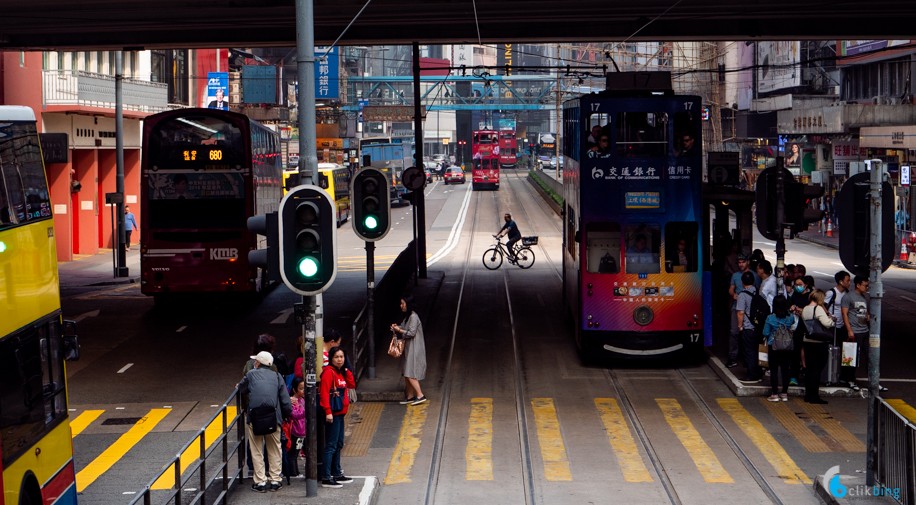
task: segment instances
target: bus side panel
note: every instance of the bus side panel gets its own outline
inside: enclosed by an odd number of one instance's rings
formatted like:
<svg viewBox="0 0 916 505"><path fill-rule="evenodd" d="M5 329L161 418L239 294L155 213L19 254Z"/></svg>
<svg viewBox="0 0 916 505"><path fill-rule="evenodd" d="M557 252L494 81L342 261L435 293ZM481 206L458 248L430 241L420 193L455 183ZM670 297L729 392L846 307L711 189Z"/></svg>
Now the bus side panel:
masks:
<svg viewBox="0 0 916 505"><path fill-rule="evenodd" d="M0 336L9 334L59 309L60 299L53 221L49 219L19 227L0 233L0 238L5 243L6 251L0 255L0 272L5 286L0 291Z"/></svg>
<svg viewBox="0 0 916 505"><path fill-rule="evenodd" d="M72 447L71 431L68 421L60 423L44 437L23 453L23 455L3 470L3 492L7 503L19 504L19 493L24 479L28 472L34 473L39 483L44 503L76 504L75 474L71 455Z"/></svg>

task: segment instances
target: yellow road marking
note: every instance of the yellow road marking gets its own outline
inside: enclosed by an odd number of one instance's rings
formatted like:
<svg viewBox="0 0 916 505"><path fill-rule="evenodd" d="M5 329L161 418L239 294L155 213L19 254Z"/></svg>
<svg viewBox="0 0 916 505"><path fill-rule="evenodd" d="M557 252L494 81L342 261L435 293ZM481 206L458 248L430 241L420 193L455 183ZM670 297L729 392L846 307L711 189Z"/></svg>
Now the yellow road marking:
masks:
<svg viewBox="0 0 916 505"><path fill-rule="evenodd" d="M559 422L555 406L551 398L536 398L531 401L537 431L539 444L544 465L545 478L549 481L572 481L571 472L565 447L559 427Z"/></svg>
<svg viewBox="0 0 916 505"><path fill-rule="evenodd" d="M769 402L763 398L759 398L762 403L767 404L767 408L786 429L791 434L796 438L807 451L812 452L831 452L830 448L821 437L811 431L806 422L799 418L794 411L790 409L787 402Z"/></svg>
<svg viewBox="0 0 916 505"><path fill-rule="evenodd" d="M472 398L468 430L468 440L466 450L466 480L493 480L492 444L493 438L493 398Z"/></svg>
<svg viewBox="0 0 916 505"><path fill-rule="evenodd" d="M685 413L676 399L668 398L655 399L669 425L686 450L706 482L713 483L734 483L733 479L725 469L709 446L705 443L696 429Z"/></svg>
<svg viewBox="0 0 916 505"><path fill-rule="evenodd" d="M754 417L734 398L721 398L716 400L722 409L731 416L733 420L745 434L755 445L775 470L780 478L787 484L811 484L811 480L794 462L782 447L762 424Z"/></svg>
<svg viewBox="0 0 916 505"><path fill-rule="evenodd" d="M99 477L108 470L170 413L172 409L152 409L129 430L122 435L111 445L76 475L77 492L82 492Z"/></svg>
<svg viewBox="0 0 916 505"><path fill-rule="evenodd" d="M183 473L193 461L200 459L201 455L199 437L195 437L194 442L180 455L179 462L180 473ZM222 415L218 415L205 429L205 437L206 447L205 451L210 448L222 432ZM157 490L172 489L175 485L175 478L174 467L170 467L169 470L162 474L153 485L150 489ZM227 406L227 425L231 423L237 416L237 410L235 406Z"/></svg>
<svg viewBox="0 0 916 505"><path fill-rule="evenodd" d="M385 484L411 483L410 474L421 444L421 431L426 419L429 402L416 406L408 406L404 418L396 447L393 452L385 479Z"/></svg>
<svg viewBox="0 0 916 505"><path fill-rule="evenodd" d="M628 425L616 400L612 398L596 398L594 402L604 425L610 442L626 482L653 482L652 478L644 464Z"/></svg>
<svg viewBox="0 0 916 505"><path fill-rule="evenodd" d="M70 422L71 432L71 437L74 438L83 431L102 414L106 411L103 410L86 410Z"/></svg>
<svg viewBox="0 0 916 505"><path fill-rule="evenodd" d="M916 423L916 410L911 406L901 399L887 399L886 402L899 413L908 420L912 423Z"/></svg>
<svg viewBox="0 0 916 505"><path fill-rule="evenodd" d="M369 446L376 430L384 407L384 403L376 402L360 402L350 405L346 419L353 432L347 434L345 446L341 452L341 456L354 457L365 456L368 452Z"/></svg>
<svg viewBox="0 0 916 505"><path fill-rule="evenodd" d="M838 442L843 450L849 452L864 452L866 448L864 443L858 438L850 432L838 421L825 411L821 405L802 403L800 404L808 413L811 418L815 421L837 442Z"/></svg>

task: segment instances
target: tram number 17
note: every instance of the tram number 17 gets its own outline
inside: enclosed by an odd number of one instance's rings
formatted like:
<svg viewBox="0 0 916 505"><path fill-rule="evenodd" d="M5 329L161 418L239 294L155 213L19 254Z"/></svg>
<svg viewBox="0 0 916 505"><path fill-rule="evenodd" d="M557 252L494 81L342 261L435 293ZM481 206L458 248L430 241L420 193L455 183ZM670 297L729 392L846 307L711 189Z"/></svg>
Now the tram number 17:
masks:
<svg viewBox="0 0 916 505"><path fill-rule="evenodd" d="M699 342L700 334L698 333L691 333L689 337L692 344L695 344Z"/></svg>

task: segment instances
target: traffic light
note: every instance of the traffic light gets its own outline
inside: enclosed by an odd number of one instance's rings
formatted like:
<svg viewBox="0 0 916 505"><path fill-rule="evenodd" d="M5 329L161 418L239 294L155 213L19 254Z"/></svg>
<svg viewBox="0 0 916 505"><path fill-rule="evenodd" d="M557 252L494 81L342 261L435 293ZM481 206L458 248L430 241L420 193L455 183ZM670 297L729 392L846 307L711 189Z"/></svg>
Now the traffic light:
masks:
<svg viewBox="0 0 916 505"><path fill-rule="evenodd" d="M837 195L834 201L838 221L843 227L839 237L839 253L841 262L852 273L867 274L870 269L871 227L871 214L875 208L870 201L870 172L861 172L848 178ZM896 240L894 218L894 189L886 180L882 185L882 247L882 271L887 271L900 247Z"/></svg>
<svg viewBox="0 0 916 505"><path fill-rule="evenodd" d="M353 225L354 230L359 237L366 241L378 241L386 235L390 227L390 200L388 180L384 173L374 168L362 168L353 179L351 190L354 220Z"/></svg>
<svg viewBox="0 0 916 505"><path fill-rule="evenodd" d="M280 281L279 265L279 248L278 215L276 211L266 214L249 217L247 221L247 229L251 232L264 236L266 240L266 246L249 250L247 257L249 265L258 267L266 272L268 280L275 282Z"/></svg>
<svg viewBox="0 0 916 505"><path fill-rule="evenodd" d="M794 182L785 185L785 222L790 225L791 232L793 236L808 229L808 224L818 222L824 217L824 212L817 207L816 199L824 196L824 188L819 185L810 185Z"/></svg>
<svg viewBox="0 0 916 505"><path fill-rule="evenodd" d="M780 168L783 172L783 191L779 192L777 167L770 167L763 170L757 178L756 187L756 218L758 230L766 238L772 240L778 240L782 232L782 225L787 221L785 207L782 222L778 222L777 207L780 201L784 202L785 188L794 182L794 177L786 168Z"/></svg>
<svg viewBox="0 0 916 505"><path fill-rule="evenodd" d="M336 209L328 193L315 185L303 185L293 188L280 202L279 219L280 254L279 258L281 279L293 291L302 295L314 295L324 292L333 282L337 274L336 225Z"/></svg>

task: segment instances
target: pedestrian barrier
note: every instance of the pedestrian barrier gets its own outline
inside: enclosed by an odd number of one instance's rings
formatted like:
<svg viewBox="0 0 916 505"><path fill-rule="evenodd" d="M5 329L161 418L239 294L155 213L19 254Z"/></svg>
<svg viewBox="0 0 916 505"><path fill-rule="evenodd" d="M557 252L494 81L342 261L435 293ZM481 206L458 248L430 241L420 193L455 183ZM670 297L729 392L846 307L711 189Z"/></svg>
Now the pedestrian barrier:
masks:
<svg viewBox="0 0 916 505"><path fill-rule="evenodd" d="M129 505L178 504L184 503L205 505L210 504L218 505L227 503L229 494L241 481L246 453L244 449L246 442L240 393L237 387L219 409L197 433L176 455L173 460L165 465L159 474L136 495ZM163 488L162 481L172 485ZM191 482L196 478L196 484Z"/></svg>
<svg viewBox="0 0 916 505"><path fill-rule="evenodd" d="M916 505L916 426L888 402L878 396L873 400L877 402L876 410L875 441L877 448L875 471L876 484L882 488L895 490L893 498L903 505ZM899 408L909 408L905 404L901 404ZM899 489L899 496L895 493Z"/></svg>

